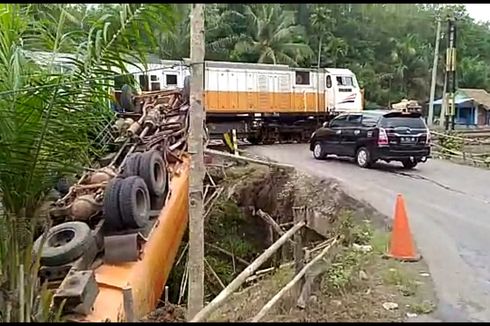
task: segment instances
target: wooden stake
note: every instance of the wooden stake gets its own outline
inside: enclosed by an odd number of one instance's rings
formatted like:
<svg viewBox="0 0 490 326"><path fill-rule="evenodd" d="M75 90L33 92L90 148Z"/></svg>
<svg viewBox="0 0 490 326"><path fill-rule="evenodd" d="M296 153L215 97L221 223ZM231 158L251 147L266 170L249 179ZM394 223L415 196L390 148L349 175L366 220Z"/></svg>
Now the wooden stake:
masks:
<svg viewBox="0 0 490 326"><path fill-rule="evenodd" d="M19 322L23 322L25 321L25 317L24 308L26 306L25 301L25 287L24 283L25 279L24 270L24 265L20 263L19 268L19 304L20 302L19 309Z"/></svg>
<svg viewBox="0 0 490 326"><path fill-rule="evenodd" d="M191 68L190 91L190 107L189 144L189 152L191 155L191 166L189 184L189 285L187 305L187 319L190 320L196 313L202 309L204 300L204 232L203 215L204 211L203 204L203 181L205 172L204 161L204 140L203 138L205 117L203 107L203 81L205 49L204 28L204 4L193 4L190 20L191 22Z"/></svg>
<svg viewBox="0 0 490 326"><path fill-rule="evenodd" d="M295 241L294 250L295 274L298 274L300 270L304 267L304 262L303 239L303 234L302 229L294 235L294 243ZM294 223L304 222L305 220L306 209L304 207L300 209L293 208ZM299 294L302 286L302 282L299 282L296 292Z"/></svg>
<svg viewBox="0 0 490 326"><path fill-rule="evenodd" d="M267 249L251 264L244 270L222 291L203 309L196 314L192 319L191 322L196 322L205 321L217 308L221 306L224 301L244 283L246 279L250 276L265 262L292 236L306 224L301 222L290 229L271 246Z"/></svg>
<svg viewBox="0 0 490 326"><path fill-rule="evenodd" d="M327 254L331 247L337 243L340 237L338 237L318 255L302 268L300 272L283 288L268 302L252 320L252 322L257 322L261 320L274 305L278 302L280 298L301 280L308 270L310 268Z"/></svg>
<svg viewBox="0 0 490 326"><path fill-rule="evenodd" d="M301 309L306 309L307 302L310 297L312 290L314 284L318 286L317 277L326 272L330 266L331 262L339 250L340 246L335 246L332 250L327 258L323 258L324 263L316 269L313 267L313 271L307 272L305 276L305 281L301 291L301 293L297 301L297 306ZM326 247L322 245L321 250Z"/></svg>

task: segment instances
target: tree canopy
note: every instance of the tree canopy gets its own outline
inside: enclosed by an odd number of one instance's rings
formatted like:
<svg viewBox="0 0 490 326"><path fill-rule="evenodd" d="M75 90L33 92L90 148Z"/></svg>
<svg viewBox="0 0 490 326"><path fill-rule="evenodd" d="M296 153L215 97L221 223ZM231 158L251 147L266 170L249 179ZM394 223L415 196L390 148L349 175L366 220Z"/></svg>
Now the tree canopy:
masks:
<svg viewBox="0 0 490 326"><path fill-rule="evenodd" d="M408 97L426 102L429 95L437 19L442 20L442 28L437 79L437 94L441 95L443 89L447 22L448 15L457 18L457 35L458 86L469 88L490 88L490 73L488 66L490 59L490 36L489 25L478 23L471 19L463 5L417 4L206 4L206 60L217 60L274 63L305 67L344 67L353 70L364 88L367 101L383 105ZM161 20L150 21L139 27L139 32L152 31L155 36L152 41L147 40L148 50L164 59L180 59L189 56L190 41L189 28L190 4L173 4L174 24L170 32L165 28L160 28ZM93 21L120 10L120 5L104 4L89 8L83 4L69 5L67 20L63 27L65 31L81 29L88 31ZM59 15L59 10L56 6L36 5L38 10L33 13L36 19Z"/></svg>
<svg viewBox="0 0 490 326"><path fill-rule="evenodd" d="M437 19L442 20L442 28L437 79L437 95L441 94L443 89L447 25L446 20L449 14L457 19L458 34L457 38L458 86L472 88L490 88L490 78L488 66L490 59L490 36L489 25L478 23L468 16L463 5L414 4L207 4L206 9L206 59L215 60L278 63L296 66L347 67L355 72L369 102L386 105L406 97L426 101L429 95ZM189 56L189 5L179 5L183 18L177 25L179 35L168 36L175 41L165 44L162 58L173 59Z"/></svg>

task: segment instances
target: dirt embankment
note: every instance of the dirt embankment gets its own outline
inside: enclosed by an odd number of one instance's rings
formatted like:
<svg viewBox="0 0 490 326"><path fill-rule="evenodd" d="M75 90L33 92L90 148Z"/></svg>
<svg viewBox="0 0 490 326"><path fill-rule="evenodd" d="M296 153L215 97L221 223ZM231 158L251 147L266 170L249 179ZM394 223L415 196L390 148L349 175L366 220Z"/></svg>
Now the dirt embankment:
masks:
<svg viewBox="0 0 490 326"><path fill-rule="evenodd" d="M427 270L423 262L408 265L381 259L387 245L386 218L369 205L347 195L335 181L318 180L296 171L245 164L236 164L225 169L219 166L230 162L214 161L218 166L208 169L216 187L209 187L209 194L220 187L224 188L205 221L206 261L206 300L210 301L252 261L277 239L277 235L271 236L270 226L255 214L259 209L267 213L280 225L293 221L293 207L309 207L308 221L318 232L308 232L307 239L312 247L325 237L329 238L341 233L346 236L343 246L331 260L308 301L305 309L296 308L296 298L286 296L278 306L266 316L265 321L399 321L418 314L430 312L433 308L433 300L430 278L422 275ZM208 321L249 321L272 296L293 277L291 268L281 268L257 281L248 283L213 315ZM182 304L187 291L183 291L185 280L186 242L181 246L182 258L175 266L168 284L170 288L170 302ZM149 320L170 321L173 314L181 320L182 309L166 307L156 311ZM261 267L277 266L292 259L292 248L289 247ZM372 250L366 254L353 249L352 243L371 246ZM390 310L382 305L387 303L392 303Z"/></svg>

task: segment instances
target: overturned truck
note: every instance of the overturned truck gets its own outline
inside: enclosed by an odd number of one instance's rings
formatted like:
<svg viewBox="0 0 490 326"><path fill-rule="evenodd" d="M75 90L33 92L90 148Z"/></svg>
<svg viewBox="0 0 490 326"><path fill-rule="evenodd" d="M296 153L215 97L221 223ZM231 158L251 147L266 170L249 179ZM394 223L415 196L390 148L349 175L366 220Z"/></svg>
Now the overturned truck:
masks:
<svg viewBox="0 0 490 326"><path fill-rule="evenodd" d="M120 101L127 113L119 113L112 128L117 150L98 162L96 167L89 169L65 195L51 205L50 216L53 226L35 241L34 252L39 255L41 265L39 276L54 291L53 306L62 307L64 316L71 321L130 321L140 318L155 308L162 293L187 224L188 212L188 184L189 158L186 153L189 118L189 98L186 90L169 90L144 93L134 96L125 92Z"/></svg>

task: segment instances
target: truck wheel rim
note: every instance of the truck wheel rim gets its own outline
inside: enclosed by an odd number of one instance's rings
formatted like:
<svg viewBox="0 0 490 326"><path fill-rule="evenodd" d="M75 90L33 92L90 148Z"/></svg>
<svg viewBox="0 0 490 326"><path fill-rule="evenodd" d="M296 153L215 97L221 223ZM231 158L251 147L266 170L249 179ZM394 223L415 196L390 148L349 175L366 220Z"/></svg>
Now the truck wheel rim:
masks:
<svg viewBox="0 0 490 326"><path fill-rule="evenodd" d="M321 148L320 144L316 144L314 148L314 153L315 157L320 157L321 149Z"/></svg>
<svg viewBox="0 0 490 326"><path fill-rule="evenodd" d="M363 150L359 152L358 157L358 163L361 165L365 165L367 161L367 153Z"/></svg>

